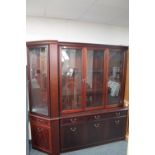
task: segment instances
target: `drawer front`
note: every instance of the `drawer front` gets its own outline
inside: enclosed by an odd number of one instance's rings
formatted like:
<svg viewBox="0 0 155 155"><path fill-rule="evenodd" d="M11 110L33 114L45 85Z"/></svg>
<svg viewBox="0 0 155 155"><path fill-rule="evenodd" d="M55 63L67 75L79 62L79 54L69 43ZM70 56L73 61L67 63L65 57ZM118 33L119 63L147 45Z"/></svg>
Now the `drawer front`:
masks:
<svg viewBox="0 0 155 155"><path fill-rule="evenodd" d="M84 116L78 116L80 117L76 117L64 118L60 120L62 126L65 125L77 124L82 123L86 121L86 117Z"/></svg>
<svg viewBox="0 0 155 155"><path fill-rule="evenodd" d="M86 132L85 128L86 129L84 124L80 124L82 125L70 125L61 127L61 151L70 150L75 149L82 146L86 144Z"/></svg>
<svg viewBox="0 0 155 155"><path fill-rule="evenodd" d="M115 118L108 120L107 129L108 127L107 139L109 140L114 139L121 138L125 137L126 125L126 121L127 117L121 117L119 118Z"/></svg>
<svg viewBox="0 0 155 155"><path fill-rule="evenodd" d="M107 118L112 117L117 117L126 116L127 114L127 110L122 110L124 111L119 111L111 112L104 114L103 113L103 117Z"/></svg>
<svg viewBox="0 0 155 155"><path fill-rule="evenodd" d="M41 125L45 126L50 127L50 120L46 119L47 118L43 118L32 116L30 116L30 122L33 124Z"/></svg>
<svg viewBox="0 0 155 155"><path fill-rule="evenodd" d="M86 117L86 120L89 121L100 121L106 119L112 118L115 117L119 117L126 116L127 115L127 111L117 111L115 112L109 112L97 114L94 114Z"/></svg>
<svg viewBox="0 0 155 155"><path fill-rule="evenodd" d="M96 115L91 115L87 117L88 121L96 121L104 119L103 118L102 114L94 114Z"/></svg>
<svg viewBox="0 0 155 155"><path fill-rule="evenodd" d="M32 146L35 148L45 151L50 153L51 151L51 133L50 128L40 126L32 124L31 126L32 138Z"/></svg>

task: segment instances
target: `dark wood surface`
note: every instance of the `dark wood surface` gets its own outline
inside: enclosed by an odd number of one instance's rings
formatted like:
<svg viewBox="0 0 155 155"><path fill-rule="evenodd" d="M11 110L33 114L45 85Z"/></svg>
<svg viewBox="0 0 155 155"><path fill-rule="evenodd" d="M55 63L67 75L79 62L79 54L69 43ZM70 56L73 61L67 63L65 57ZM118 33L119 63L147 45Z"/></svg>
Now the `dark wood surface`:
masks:
<svg viewBox="0 0 155 155"><path fill-rule="evenodd" d="M59 136L60 138L59 132L60 134L59 127L60 129L59 124L59 119L55 119L57 120L51 120L51 126L52 124L51 128L51 132L52 146L53 150L52 148L52 155L59 155L60 153L60 141Z"/></svg>
<svg viewBox="0 0 155 155"><path fill-rule="evenodd" d="M62 152L64 152L97 145L103 144L115 141L124 139L125 137L126 123L128 108L123 107L123 102L121 104L108 105L108 90L107 90L109 58L109 49L120 49L124 54L124 60L122 78L121 82L122 86L121 99L123 101L124 97L125 78L126 66L126 51L128 47L124 46L100 45L95 44L81 43L61 42L49 40L43 41L37 41L27 42L28 66L28 77L30 76L29 59L29 48L39 47L44 46L48 46L48 88L49 98L48 107L49 115L47 116L41 114L35 113L31 111L31 96L30 85L29 83L30 109L30 119L32 138L32 143L33 147L39 150L46 152L50 155L58 155ZM62 110L62 93L61 60L60 49L61 47L70 48L77 48L82 49L82 85L81 89L82 95L81 109ZM103 106L93 107L87 107L86 104L86 81L85 83L87 69L86 65L87 61L87 55L88 49L103 49L104 53L104 63L103 68L104 72L103 83Z"/></svg>
<svg viewBox="0 0 155 155"><path fill-rule="evenodd" d="M120 111L108 113L101 113L96 115L80 116L69 118L65 118L60 120L60 129L61 147L61 151L64 152L74 150L85 147L94 146L99 144L108 143L109 141L113 141L119 139L124 139L125 137L126 126L127 110L122 110L124 111Z"/></svg>
<svg viewBox="0 0 155 155"><path fill-rule="evenodd" d="M58 51L57 53L58 49L58 44L56 43L52 43L54 44L50 44L50 92L51 108L51 116L54 117L58 117L59 115L59 111L58 96Z"/></svg>
<svg viewBox="0 0 155 155"><path fill-rule="evenodd" d="M34 115L30 115L31 130L32 138L32 145L34 148L38 148L38 149L48 153L52 153L52 144L51 133L52 135L51 130L51 121L49 119L45 118L41 117L43 118Z"/></svg>

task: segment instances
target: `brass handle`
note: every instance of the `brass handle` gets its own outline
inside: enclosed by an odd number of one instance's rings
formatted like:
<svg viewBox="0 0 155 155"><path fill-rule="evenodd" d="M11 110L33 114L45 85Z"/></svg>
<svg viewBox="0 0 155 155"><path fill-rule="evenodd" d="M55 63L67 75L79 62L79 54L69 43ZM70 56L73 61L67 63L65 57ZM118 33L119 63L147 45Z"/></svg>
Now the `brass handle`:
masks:
<svg viewBox="0 0 155 155"><path fill-rule="evenodd" d="M100 119L101 116L99 115L95 115L94 118L96 119Z"/></svg>
<svg viewBox="0 0 155 155"><path fill-rule="evenodd" d="M116 116L119 117L120 116L120 112L116 112Z"/></svg>
<svg viewBox="0 0 155 155"><path fill-rule="evenodd" d="M43 130L41 128L37 128L37 131L40 132Z"/></svg>
<svg viewBox="0 0 155 155"><path fill-rule="evenodd" d="M73 123L75 123L77 120L77 118L72 118L69 120Z"/></svg>
<svg viewBox="0 0 155 155"><path fill-rule="evenodd" d="M119 125L120 121L121 120L115 120L115 124L118 125Z"/></svg>
<svg viewBox="0 0 155 155"><path fill-rule="evenodd" d="M40 119L37 121L42 122L44 121Z"/></svg>
<svg viewBox="0 0 155 155"><path fill-rule="evenodd" d="M72 127L69 129L73 132L74 132L78 129L76 127Z"/></svg>
<svg viewBox="0 0 155 155"><path fill-rule="evenodd" d="M100 124L99 123L95 123L94 126L95 128L99 128L100 126Z"/></svg>

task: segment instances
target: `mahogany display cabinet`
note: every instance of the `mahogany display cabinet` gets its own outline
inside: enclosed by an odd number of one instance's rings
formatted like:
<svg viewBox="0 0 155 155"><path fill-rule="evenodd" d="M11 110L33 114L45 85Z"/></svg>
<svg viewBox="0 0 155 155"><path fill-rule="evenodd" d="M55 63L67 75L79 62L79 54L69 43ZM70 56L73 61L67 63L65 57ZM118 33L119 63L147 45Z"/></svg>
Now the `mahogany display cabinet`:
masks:
<svg viewBox="0 0 155 155"><path fill-rule="evenodd" d="M112 142L125 139L125 135L127 119L128 108L124 106L125 74L126 76L126 53L128 47L121 46L103 45L80 43L74 43L54 41L34 41L32 42L27 42L27 55L29 88L30 112L29 111L32 140L32 147L41 151L43 151L51 155L58 155L62 152L70 151Z"/></svg>

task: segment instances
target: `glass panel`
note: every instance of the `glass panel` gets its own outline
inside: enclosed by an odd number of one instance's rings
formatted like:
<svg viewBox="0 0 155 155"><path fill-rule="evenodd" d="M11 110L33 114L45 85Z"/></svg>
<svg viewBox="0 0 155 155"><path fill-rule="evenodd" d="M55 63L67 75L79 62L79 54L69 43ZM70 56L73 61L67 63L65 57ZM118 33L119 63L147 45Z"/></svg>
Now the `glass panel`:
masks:
<svg viewBox="0 0 155 155"><path fill-rule="evenodd" d="M30 72L30 76L31 94L31 98L32 112L34 112L45 115L48 115L48 98L47 81L47 70L48 48L46 47L41 47L39 48L33 48L29 49L29 56Z"/></svg>
<svg viewBox="0 0 155 155"><path fill-rule="evenodd" d="M82 67L82 50L80 49L61 49L61 56L62 78L62 106L63 110L73 109L77 109L81 107L81 89Z"/></svg>
<svg viewBox="0 0 155 155"><path fill-rule="evenodd" d="M101 50L88 50L87 55L87 64L86 81L86 103L87 107L94 107L103 105L103 72L104 62L103 64L104 58L104 52Z"/></svg>
<svg viewBox="0 0 155 155"><path fill-rule="evenodd" d="M109 54L110 54L109 71L108 89L108 104L117 104L115 103L119 104L121 101L121 87L122 73L123 59L123 55L124 53L119 50L111 50Z"/></svg>

